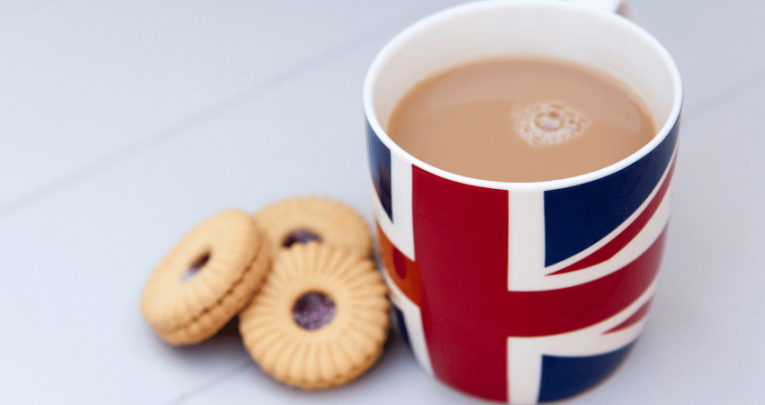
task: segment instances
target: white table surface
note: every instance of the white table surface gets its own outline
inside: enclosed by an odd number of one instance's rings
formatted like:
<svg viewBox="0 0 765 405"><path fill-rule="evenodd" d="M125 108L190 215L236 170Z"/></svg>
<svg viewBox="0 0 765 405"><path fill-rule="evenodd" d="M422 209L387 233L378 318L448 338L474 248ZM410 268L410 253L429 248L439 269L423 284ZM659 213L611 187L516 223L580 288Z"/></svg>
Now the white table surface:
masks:
<svg viewBox="0 0 765 405"><path fill-rule="evenodd" d="M118 3L87 0L0 0L0 255L5 263L0 279L0 404L356 404L483 404L426 377L398 337L378 365L352 385L324 392L306 393L276 384L252 362L236 334L224 335L202 345L178 349L163 344L139 315L138 302L146 279L160 259L190 228L212 214L232 206L252 211L272 201L295 195L318 194L342 199L372 221L361 93L363 76L377 51L398 31L427 15L459 2L451 0L325 1L210 1L136 0ZM759 257L765 241L765 1L632 0L632 19L654 34L676 58L686 89L672 217L660 282L646 331L623 367L604 384L566 404L756 404L765 394L765 270Z"/></svg>

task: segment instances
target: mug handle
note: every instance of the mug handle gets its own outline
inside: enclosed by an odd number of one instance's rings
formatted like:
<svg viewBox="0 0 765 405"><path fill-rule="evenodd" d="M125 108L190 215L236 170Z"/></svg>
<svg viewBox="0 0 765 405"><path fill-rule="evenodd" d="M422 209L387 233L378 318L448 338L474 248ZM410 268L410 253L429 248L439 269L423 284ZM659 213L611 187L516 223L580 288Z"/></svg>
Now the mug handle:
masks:
<svg viewBox="0 0 765 405"><path fill-rule="evenodd" d="M600 9L618 14L628 18L630 13L628 2L625 0L567 0L575 3L584 4L595 7Z"/></svg>

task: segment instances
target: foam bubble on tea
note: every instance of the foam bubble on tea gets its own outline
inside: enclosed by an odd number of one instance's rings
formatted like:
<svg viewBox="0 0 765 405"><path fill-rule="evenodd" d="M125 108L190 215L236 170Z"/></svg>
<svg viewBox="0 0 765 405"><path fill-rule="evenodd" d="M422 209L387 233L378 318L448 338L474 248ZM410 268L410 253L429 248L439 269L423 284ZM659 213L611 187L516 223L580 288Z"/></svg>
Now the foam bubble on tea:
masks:
<svg viewBox="0 0 765 405"><path fill-rule="evenodd" d="M578 112L560 102L534 104L518 111L513 116L515 132L532 145L552 145L561 143L583 132L586 128L587 118Z"/></svg>

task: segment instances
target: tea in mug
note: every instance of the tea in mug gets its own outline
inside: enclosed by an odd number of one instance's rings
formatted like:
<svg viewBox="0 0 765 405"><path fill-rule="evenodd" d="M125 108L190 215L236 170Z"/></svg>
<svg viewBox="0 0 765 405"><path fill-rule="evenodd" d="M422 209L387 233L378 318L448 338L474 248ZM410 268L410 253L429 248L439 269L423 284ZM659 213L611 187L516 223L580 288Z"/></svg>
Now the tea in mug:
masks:
<svg viewBox="0 0 765 405"><path fill-rule="evenodd" d="M415 85L397 104L387 125L387 133L393 141L413 156L433 166L452 173L478 179L506 182L535 182L567 178L595 171L620 161L646 145L656 134L655 125L644 102L626 85L603 73L570 62L538 57L512 57L477 61L436 74Z"/></svg>

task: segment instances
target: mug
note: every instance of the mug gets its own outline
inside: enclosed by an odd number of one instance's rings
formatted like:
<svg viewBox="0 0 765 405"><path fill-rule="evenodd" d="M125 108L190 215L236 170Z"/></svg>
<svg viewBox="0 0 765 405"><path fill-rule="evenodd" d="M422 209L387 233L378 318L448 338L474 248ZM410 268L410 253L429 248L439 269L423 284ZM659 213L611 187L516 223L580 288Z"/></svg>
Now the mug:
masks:
<svg viewBox="0 0 765 405"><path fill-rule="evenodd" d="M681 78L671 56L650 34L622 16L589 6L566 1L480 1L448 9L419 21L396 36L376 56L366 76L363 95L373 193L372 202L383 274L408 344L425 371L452 388L485 399L523 404L560 400L583 392L607 378L625 358L642 332L655 287L668 225L682 96ZM639 151L610 166L580 176L533 183L504 183L460 176L422 162L392 142L384 127L397 103L413 85L438 72L481 59L514 53L574 61L619 79L645 100L659 132Z"/></svg>

